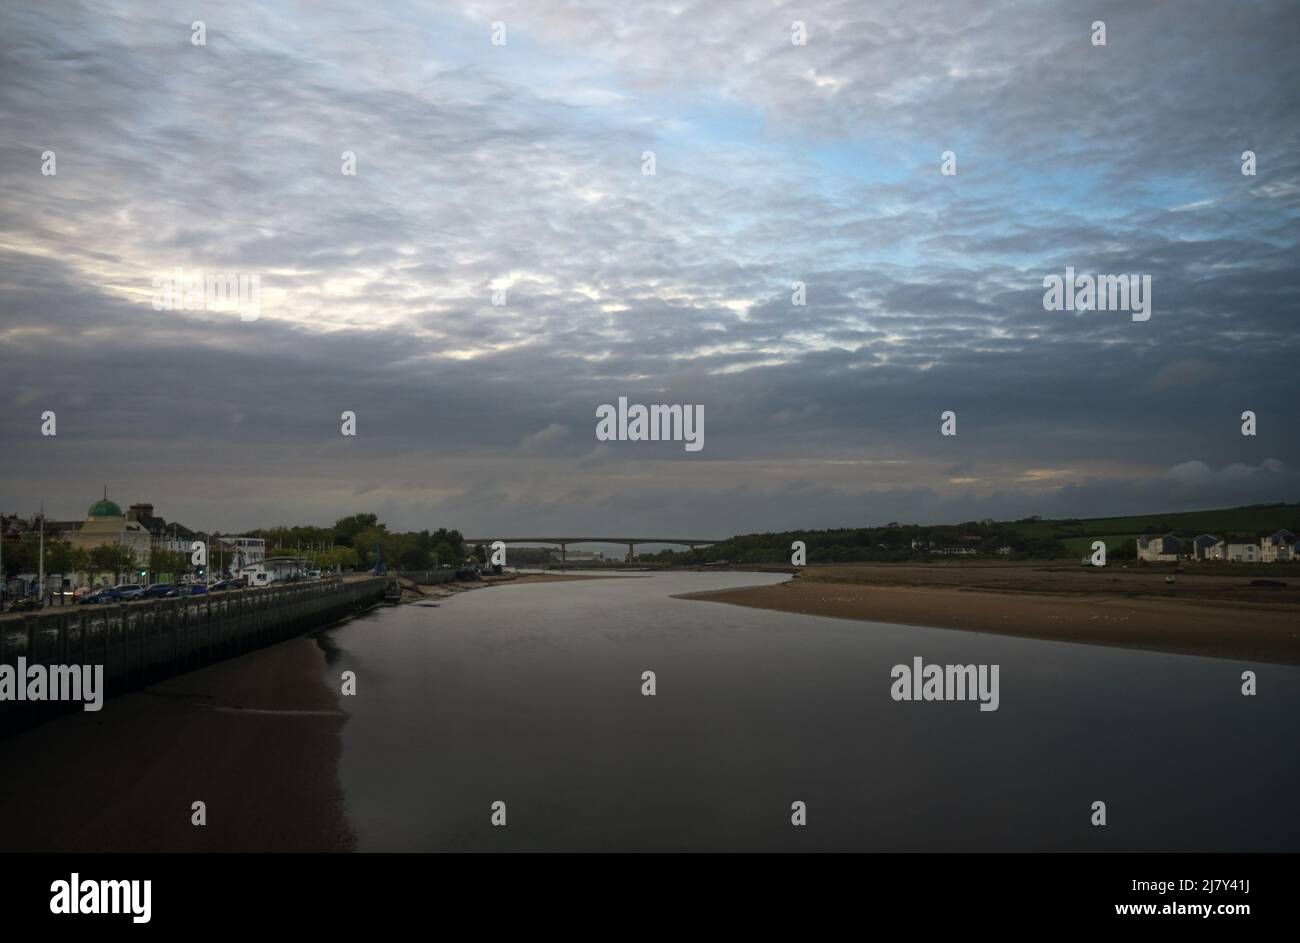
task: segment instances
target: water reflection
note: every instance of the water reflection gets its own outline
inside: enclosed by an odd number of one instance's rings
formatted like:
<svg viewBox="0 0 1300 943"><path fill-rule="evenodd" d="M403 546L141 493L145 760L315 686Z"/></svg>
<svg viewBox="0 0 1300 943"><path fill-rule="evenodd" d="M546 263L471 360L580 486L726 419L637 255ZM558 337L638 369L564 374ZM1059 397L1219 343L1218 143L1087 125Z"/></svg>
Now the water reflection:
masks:
<svg viewBox="0 0 1300 943"><path fill-rule="evenodd" d="M352 824L362 850L1300 850L1300 821L1290 807L1300 781L1295 721L1300 714L1300 669L802 616L669 598L676 593L773 581L782 577L742 573L672 573L625 579L496 587L445 599L439 607L386 608L324 633L333 666L357 671L357 696L346 699L341 776ZM974 702L894 702L890 697L891 667L917 657L940 664L1000 664L1000 709L982 713ZM1239 676L1246 666L1260 673L1259 696L1242 697ZM1092 801L1107 802L1109 825L1099 829L1088 824ZM507 803L507 827L490 826L490 805ZM794 800L807 803L807 827L789 824ZM656 671L657 696L640 694L644 670Z"/></svg>

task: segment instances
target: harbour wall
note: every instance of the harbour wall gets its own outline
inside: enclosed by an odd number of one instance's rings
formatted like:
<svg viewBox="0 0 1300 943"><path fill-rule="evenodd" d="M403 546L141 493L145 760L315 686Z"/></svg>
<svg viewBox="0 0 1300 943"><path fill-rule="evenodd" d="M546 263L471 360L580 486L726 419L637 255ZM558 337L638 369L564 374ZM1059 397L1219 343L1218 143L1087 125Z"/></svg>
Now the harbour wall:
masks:
<svg viewBox="0 0 1300 943"><path fill-rule="evenodd" d="M231 590L203 595L112 604L59 607L35 613L0 617L0 663L16 667L21 656L27 665L102 665L106 698L329 625L383 601L386 579L378 577L347 581L336 579ZM83 703L0 699L0 738L64 712L83 709Z"/></svg>

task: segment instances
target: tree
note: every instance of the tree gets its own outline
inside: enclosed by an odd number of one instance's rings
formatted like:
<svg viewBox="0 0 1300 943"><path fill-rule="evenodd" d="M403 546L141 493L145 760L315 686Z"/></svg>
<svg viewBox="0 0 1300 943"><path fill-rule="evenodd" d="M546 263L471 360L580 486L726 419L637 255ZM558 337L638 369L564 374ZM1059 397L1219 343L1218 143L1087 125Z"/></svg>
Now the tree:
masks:
<svg viewBox="0 0 1300 943"><path fill-rule="evenodd" d="M382 548L382 557L385 565L390 567L399 564L399 551L397 535L389 534L382 524L356 532L353 536L353 545L360 559L362 568L369 569L375 565L376 546Z"/></svg>
<svg viewBox="0 0 1300 943"><path fill-rule="evenodd" d="M155 547L150 550L148 567L152 578L156 579L165 574L170 575L174 578L187 571L190 564L190 556L184 553Z"/></svg>
<svg viewBox="0 0 1300 943"><path fill-rule="evenodd" d="M47 541L45 546L46 562L46 573L60 575L70 572L72 568L72 545L65 540Z"/></svg>
<svg viewBox="0 0 1300 943"><path fill-rule="evenodd" d="M87 573L90 567L90 553L83 547L77 546L72 548L70 565L71 570L74 574L83 573Z"/></svg>
<svg viewBox="0 0 1300 943"><path fill-rule="evenodd" d="M35 560L35 548L29 548L26 541L5 542L3 550L3 562L4 576L6 580L18 573L29 570L28 561Z"/></svg>
<svg viewBox="0 0 1300 943"><path fill-rule="evenodd" d="M402 568L412 570L421 570L428 568L429 558L429 552L417 544L410 544L402 548L399 559Z"/></svg>
<svg viewBox="0 0 1300 943"><path fill-rule="evenodd" d="M333 538L336 543L346 546L358 546L357 537L363 531L384 527L379 524L377 515L373 513L359 513L337 520L333 529Z"/></svg>
<svg viewBox="0 0 1300 943"><path fill-rule="evenodd" d="M452 552L446 557L439 556L440 562L446 563L459 562L465 555L463 536L458 530L448 530L444 528L438 528L430 537L435 546L447 545Z"/></svg>
<svg viewBox="0 0 1300 943"><path fill-rule="evenodd" d="M1113 550L1108 552L1108 559L1115 560L1135 560L1137 556L1136 553L1136 540L1131 538L1122 542L1118 547Z"/></svg>
<svg viewBox="0 0 1300 943"><path fill-rule="evenodd" d="M320 568L341 571L354 569L360 565L360 560L356 550L351 547L337 546L320 554L317 559Z"/></svg>
<svg viewBox="0 0 1300 943"><path fill-rule="evenodd" d="M98 573L108 573L113 575L115 579L126 571L133 571L135 564L135 555L130 547L117 544L103 544L92 549L90 553L91 567Z"/></svg>

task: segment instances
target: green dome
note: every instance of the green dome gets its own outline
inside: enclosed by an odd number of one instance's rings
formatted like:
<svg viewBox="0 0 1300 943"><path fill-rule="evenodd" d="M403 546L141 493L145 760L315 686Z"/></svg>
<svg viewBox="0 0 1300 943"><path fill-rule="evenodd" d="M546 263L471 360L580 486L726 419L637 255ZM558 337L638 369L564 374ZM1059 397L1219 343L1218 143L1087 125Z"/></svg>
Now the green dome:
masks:
<svg viewBox="0 0 1300 943"><path fill-rule="evenodd" d="M90 518L122 517L122 512L119 506L105 498L94 503L89 509L87 517Z"/></svg>

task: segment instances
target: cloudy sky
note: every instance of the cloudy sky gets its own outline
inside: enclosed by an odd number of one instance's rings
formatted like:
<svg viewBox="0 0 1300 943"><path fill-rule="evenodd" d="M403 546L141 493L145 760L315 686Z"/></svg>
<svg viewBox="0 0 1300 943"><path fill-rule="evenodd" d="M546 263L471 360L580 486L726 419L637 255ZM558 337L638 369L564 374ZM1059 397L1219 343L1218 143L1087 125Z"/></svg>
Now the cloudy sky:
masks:
<svg viewBox="0 0 1300 943"><path fill-rule="evenodd" d="M101 491L201 529L318 522L369 509L398 527L453 526L478 533L583 532L710 537L758 530L1049 514L1088 516L1300 499L1300 288L1300 7L1292 2L693 2L500 0L455 2L72 3L6 2L0 12L0 509L78 518ZM618 400L703 405L706 445L596 441L596 407ZM1153 313L1044 311L1044 275L1078 272L1150 274ZM259 276L260 319L227 310L154 310L155 280L176 270ZM1258 436L1240 435L1242 411L1258 413ZM942 411L957 413L958 435L940 436ZM342 411L357 413L357 436L340 434ZM44 411L56 412L57 436L40 435ZM1257 175L1241 174L1244 150L1257 153ZM791 304L792 282L806 283L806 306ZM1105 21L1106 46L1092 44L1093 21ZM794 21L806 24L806 45L791 43ZM356 175L342 173L342 152L356 154ZM949 149L958 173L940 173Z"/></svg>

